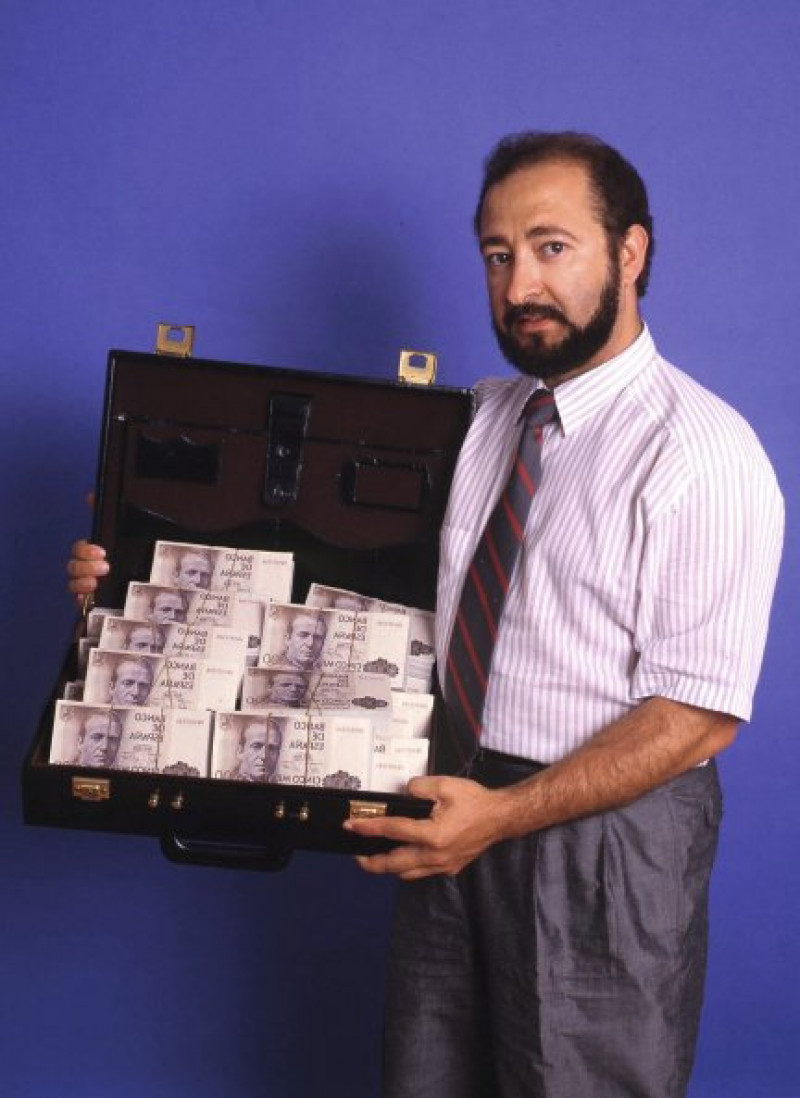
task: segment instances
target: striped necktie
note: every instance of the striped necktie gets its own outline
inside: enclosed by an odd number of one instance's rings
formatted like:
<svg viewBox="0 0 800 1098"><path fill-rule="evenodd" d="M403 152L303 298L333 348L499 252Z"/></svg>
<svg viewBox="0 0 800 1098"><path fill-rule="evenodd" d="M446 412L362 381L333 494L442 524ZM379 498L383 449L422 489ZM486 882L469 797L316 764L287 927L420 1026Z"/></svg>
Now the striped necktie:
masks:
<svg viewBox="0 0 800 1098"><path fill-rule="evenodd" d="M509 479L480 539L464 582L448 652L445 676L445 688L451 731L462 767L474 757L481 731L483 709L495 643L508 589L523 540L525 527L532 500L541 478L541 445L544 425L558 419L553 394L549 389L539 389L529 399L521 416L525 424Z"/></svg>

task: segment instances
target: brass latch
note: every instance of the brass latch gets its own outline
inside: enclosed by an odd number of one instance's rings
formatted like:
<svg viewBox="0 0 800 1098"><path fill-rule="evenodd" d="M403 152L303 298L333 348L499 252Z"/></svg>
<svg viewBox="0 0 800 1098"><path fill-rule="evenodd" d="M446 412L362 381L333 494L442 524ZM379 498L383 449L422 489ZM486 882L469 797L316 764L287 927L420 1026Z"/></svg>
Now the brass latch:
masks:
<svg viewBox="0 0 800 1098"><path fill-rule="evenodd" d="M386 816L387 811L387 803L361 800L351 800L349 803L349 818L354 819L374 818Z"/></svg>
<svg viewBox="0 0 800 1098"><path fill-rule="evenodd" d="M105 778L90 777L72 777L72 794L74 798L90 802L98 802L110 799L110 780Z"/></svg>
<svg viewBox="0 0 800 1098"><path fill-rule="evenodd" d="M168 355L176 357L189 357L193 350L195 331L195 326L176 325L167 323L159 323L157 329L156 354Z"/></svg>
<svg viewBox="0 0 800 1098"><path fill-rule="evenodd" d="M400 356L398 367L398 377L400 381L411 384L428 386L433 384L436 375L437 357L434 353L409 350L402 350Z"/></svg>

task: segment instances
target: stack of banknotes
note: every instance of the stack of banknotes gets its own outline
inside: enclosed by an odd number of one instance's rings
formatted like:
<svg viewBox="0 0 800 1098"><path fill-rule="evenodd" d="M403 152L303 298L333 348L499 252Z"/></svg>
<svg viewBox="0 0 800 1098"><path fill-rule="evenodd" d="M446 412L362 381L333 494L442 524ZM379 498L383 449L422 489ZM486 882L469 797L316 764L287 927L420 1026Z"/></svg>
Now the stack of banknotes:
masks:
<svg viewBox="0 0 800 1098"><path fill-rule="evenodd" d="M292 604L293 554L160 541L155 544L149 583L130 582L123 609L96 608L90 614L78 656L82 677L65 685L64 698L56 703L50 759L51 763L302 786L402 792L411 777L426 773L433 716L434 614L343 590L312 583L305 604Z"/></svg>

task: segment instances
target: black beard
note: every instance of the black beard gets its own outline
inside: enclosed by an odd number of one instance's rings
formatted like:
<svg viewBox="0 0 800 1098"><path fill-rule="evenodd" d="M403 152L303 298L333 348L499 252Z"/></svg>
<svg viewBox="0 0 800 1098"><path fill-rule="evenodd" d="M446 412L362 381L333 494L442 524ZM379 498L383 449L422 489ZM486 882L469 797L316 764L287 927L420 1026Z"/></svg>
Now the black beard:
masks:
<svg viewBox="0 0 800 1098"><path fill-rule="evenodd" d="M522 373L546 381L561 374L576 370L583 366L601 350L609 340L617 319L619 305L620 273L618 264L612 262L608 280L601 291L597 309L583 328L575 325L559 310L552 306L529 304L508 307L503 318L505 329L501 329L493 319L492 323L496 338L506 360ZM566 334L558 344L547 346L539 333L533 333L523 346L512 333L515 322L525 316L540 319L553 319L565 326Z"/></svg>

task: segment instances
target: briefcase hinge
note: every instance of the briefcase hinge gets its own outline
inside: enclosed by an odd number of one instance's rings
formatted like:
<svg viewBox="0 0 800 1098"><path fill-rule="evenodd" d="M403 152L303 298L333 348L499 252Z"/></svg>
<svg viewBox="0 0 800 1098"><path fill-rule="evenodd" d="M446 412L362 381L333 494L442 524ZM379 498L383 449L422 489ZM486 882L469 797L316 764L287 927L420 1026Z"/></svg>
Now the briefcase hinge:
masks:
<svg viewBox="0 0 800 1098"><path fill-rule="evenodd" d="M398 377L401 382L417 385L430 386L435 381L437 365L437 357L434 353L409 350L402 350L400 356L398 367Z"/></svg>
<svg viewBox="0 0 800 1098"><path fill-rule="evenodd" d="M387 812L387 803L361 800L351 800L349 803L349 817L352 819L359 819L383 817Z"/></svg>
<svg viewBox="0 0 800 1098"><path fill-rule="evenodd" d="M165 323L159 323L157 328L156 353L176 357L189 357L192 353L195 334L195 327Z"/></svg>
<svg viewBox="0 0 800 1098"><path fill-rule="evenodd" d="M72 779L72 794L75 799L91 802L98 802L110 799L110 779L93 777L74 777Z"/></svg>

